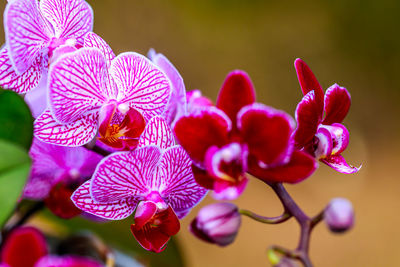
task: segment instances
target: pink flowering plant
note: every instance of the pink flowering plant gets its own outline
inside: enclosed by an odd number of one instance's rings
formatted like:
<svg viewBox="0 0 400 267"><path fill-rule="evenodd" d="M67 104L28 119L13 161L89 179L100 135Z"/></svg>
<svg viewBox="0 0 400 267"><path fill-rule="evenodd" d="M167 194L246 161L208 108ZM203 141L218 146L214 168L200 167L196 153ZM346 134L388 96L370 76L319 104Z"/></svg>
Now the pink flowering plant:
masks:
<svg viewBox="0 0 400 267"><path fill-rule="evenodd" d="M230 72L223 83L215 104L198 90L186 91L184 79L166 56L150 49L147 57L135 52L125 52L116 56L106 41L93 32L93 12L89 4L83 0L9 0L4 13L5 43L0 53L0 85L5 89L0 92L1 123L10 128L0 131L0 183L11 192L0 217L2 227L1 252L1 266L17 267L82 266L134 266L139 263L120 263L108 245L101 243L104 248L96 259L79 253L63 255L49 251L45 235L36 228L22 226L30 218L44 208L65 220L77 217L97 223L110 222L106 227L122 220L129 221L130 226L125 229L146 250L158 253L166 249L171 238L180 231L181 220L211 191L211 196L219 202L203 207L190 225L190 231L201 240L224 247L235 241L244 215L263 224L281 224L292 218L298 222L301 232L297 248L290 249L274 245L269 247L268 258L273 266L292 266L296 260L308 267L313 265L309 256L310 236L315 226L324 220L331 232L343 232L351 228L354 222L353 207L347 199L335 198L316 216L306 215L286 190L284 184L298 184L315 173L321 162L343 174L357 173L361 168L348 164L342 155L349 143L349 131L342 123L350 108L351 99L347 89L336 84L328 88L325 93L309 67L300 59L296 59L295 67L303 96L294 112L295 119L288 113L257 101L255 89L250 77L245 71L237 70ZM262 181L275 192L283 207L282 215L274 217L262 216L229 202L241 196L249 182L255 179ZM98 243L89 238L87 243L99 250ZM20 253L27 250L27 257L21 258Z"/></svg>

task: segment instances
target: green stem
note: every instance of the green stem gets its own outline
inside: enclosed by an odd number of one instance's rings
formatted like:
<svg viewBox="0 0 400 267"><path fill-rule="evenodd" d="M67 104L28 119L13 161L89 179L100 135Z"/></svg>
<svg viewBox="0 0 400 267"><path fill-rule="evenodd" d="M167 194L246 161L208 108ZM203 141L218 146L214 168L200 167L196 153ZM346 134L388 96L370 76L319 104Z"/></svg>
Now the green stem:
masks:
<svg viewBox="0 0 400 267"><path fill-rule="evenodd" d="M241 214L259 222L267 224L277 224L282 223L286 221L292 217L289 213L285 211L282 215L275 217L267 217L259 215L251 211L243 209L240 209L239 212Z"/></svg>

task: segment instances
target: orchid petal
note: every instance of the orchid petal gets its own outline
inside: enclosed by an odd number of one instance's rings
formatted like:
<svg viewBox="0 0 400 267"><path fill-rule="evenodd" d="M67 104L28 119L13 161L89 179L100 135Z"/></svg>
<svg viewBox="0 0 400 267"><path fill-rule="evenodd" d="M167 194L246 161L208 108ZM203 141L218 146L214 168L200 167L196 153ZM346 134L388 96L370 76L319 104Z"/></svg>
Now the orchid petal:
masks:
<svg viewBox="0 0 400 267"><path fill-rule="evenodd" d="M66 124L59 124L54 118L52 114L48 109L43 114L36 119L34 125L34 135L40 140L44 142L64 146L81 146L88 143L95 137L97 130L97 118L96 114L91 114L83 118L81 118L73 122Z"/></svg>
<svg viewBox="0 0 400 267"><path fill-rule="evenodd" d="M78 40L79 44L83 45L83 38L85 34L93 29L93 11L89 4L83 0L40 0L40 8L43 15L52 25L55 31L56 38L72 38Z"/></svg>
<svg viewBox="0 0 400 267"><path fill-rule="evenodd" d="M297 123L297 128L293 134L293 138L295 142L296 148L301 148L309 144L313 139L319 125L321 121L321 119L318 113L318 106L315 97L315 91L310 91L305 95L301 101L297 106L295 116Z"/></svg>
<svg viewBox="0 0 400 267"><path fill-rule="evenodd" d="M164 116L167 122L171 125L178 119L182 116L186 114L187 110L186 91L183 79L178 71L174 66L163 54L159 53L155 53L155 50L150 50L152 51L150 59L156 65L166 74L171 83L172 87L171 98L165 112Z"/></svg>
<svg viewBox="0 0 400 267"><path fill-rule="evenodd" d="M142 227L151 220L156 213L157 211L157 204L151 201L141 201L137 206L135 214L135 226L140 228Z"/></svg>
<svg viewBox="0 0 400 267"><path fill-rule="evenodd" d="M8 235L4 242L2 242L1 257L2 263L6 264L13 267L24 267L33 266L41 257L45 256L48 252L45 238L41 232L36 229L32 227L18 227Z"/></svg>
<svg viewBox="0 0 400 267"><path fill-rule="evenodd" d="M103 203L94 201L91 196L90 191L90 185L91 181L89 180L83 184L75 191L71 197L71 199L78 208L86 212L97 216L105 219L114 220L121 220L126 218L133 213L137 203L137 200L131 197L124 198L116 201Z"/></svg>
<svg viewBox="0 0 400 267"><path fill-rule="evenodd" d="M213 190L213 197L217 200L233 200L239 197L243 192L247 185L248 181L247 177L243 177L237 184L227 183L229 182L217 180L214 184Z"/></svg>
<svg viewBox="0 0 400 267"><path fill-rule="evenodd" d="M169 126L163 118L158 116L155 116L149 121L146 127L139 140L138 148L149 145L156 145L162 149L166 149L174 145L174 137L172 131Z"/></svg>
<svg viewBox="0 0 400 267"><path fill-rule="evenodd" d="M238 128L244 141L248 146L250 156L256 157L262 164L270 166L280 164L287 162L293 149L293 145L290 138L294 127L294 120L286 113L258 103L249 105L240 110L238 114Z"/></svg>
<svg viewBox="0 0 400 267"><path fill-rule="evenodd" d="M48 93L47 86L47 74L41 78L41 79L37 87L30 91L26 93L24 99L31 111L33 118L37 118L38 117L46 110L47 106L47 91Z"/></svg>
<svg viewBox="0 0 400 267"><path fill-rule="evenodd" d="M103 267L104 265L96 261L86 257L76 256L77 255L71 256L60 256L48 255L43 257L36 263L34 267Z"/></svg>
<svg viewBox="0 0 400 267"><path fill-rule="evenodd" d="M220 109L226 113L231 120L234 128L236 128L237 113L238 113L240 109L247 105L254 103L255 99L255 90L252 82L250 78L246 72L240 70L236 70L228 74L220 91L217 100L216 107Z"/></svg>
<svg viewBox="0 0 400 267"><path fill-rule="evenodd" d="M0 52L0 86L5 89L8 89L20 94L25 93L29 91L38 86L40 80L42 76L43 66L42 57L38 56L31 66L25 72L20 75L17 74L13 68L10 59L8 55L8 49L5 47L3 47Z"/></svg>
<svg viewBox="0 0 400 267"><path fill-rule="evenodd" d="M110 47L101 37L96 34L92 32L90 32L85 35L84 40L84 47L92 47L100 49L105 56L105 57L107 61L107 65L110 66L112 61L115 57L114 53Z"/></svg>
<svg viewBox="0 0 400 267"><path fill-rule="evenodd" d="M187 105L187 110L189 114L194 112L197 110L213 106L213 102L208 98L204 96L202 96L202 94L200 90L191 90L193 91L189 91L186 93Z"/></svg>
<svg viewBox="0 0 400 267"><path fill-rule="evenodd" d="M151 188L150 187L155 175L157 165L161 157L161 153L160 149L154 146L146 146L131 152L125 152L115 153L105 158L100 162L94 175L91 181L91 192L94 200L100 202L107 202L120 200L129 197L134 197L137 199L150 193Z"/></svg>
<svg viewBox="0 0 400 267"><path fill-rule="evenodd" d="M210 107L210 108L198 110L190 115L183 117L178 121L176 123L174 129L175 136L180 144L188 153L192 160L194 160L197 164L201 164L204 162L205 154L209 147L214 146L221 147L229 142L228 134L232 126L230 119L220 110L214 107Z"/></svg>
<svg viewBox="0 0 400 267"><path fill-rule="evenodd" d="M311 156L304 152L298 151L294 151L289 162L287 164L273 168L266 168L260 167L258 163L254 158L249 160L249 173L258 178L265 181L275 183L275 182L284 183L297 183L307 178L315 171L318 166L317 161Z"/></svg>
<svg viewBox="0 0 400 267"><path fill-rule="evenodd" d="M350 174L358 172L361 168L361 166L359 167L355 167L351 165L348 164L344 158L344 157L339 154L335 155L333 155L327 158L323 159L321 159L321 161L330 167L339 172L346 174Z"/></svg>
<svg viewBox="0 0 400 267"><path fill-rule="evenodd" d="M24 198L34 200L42 200L46 197L47 197L50 191L53 184L52 183L52 179L47 175L39 175L32 172L27 183L24 188L23 195Z"/></svg>
<svg viewBox="0 0 400 267"><path fill-rule="evenodd" d="M326 125L330 125L334 123L341 123L344 119L348 112L350 108L351 102L351 97L347 89L336 84L328 88L325 94L325 111L326 115L322 123Z"/></svg>
<svg viewBox="0 0 400 267"><path fill-rule="evenodd" d="M48 44L52 35L51 30L39 11L38 1L28 0L17 0L8 2L4 15L4 22L6 38L6 42L8 46L10 58L14 68L17 74L22 74L25 72L43 55L44 51Z"/></svg>
<svg viewBox="0 0 400 267"><path fill-rule="evenodd" d="M332 153L332 145L333 147L331 132L330 134L329 130L322 127L320 127L317 132L315 136L317 140L317 146L315 149L314 154L317 159L329 157Z"/></svg>
<svg viewBox="0 0 400 267"><path fill-rule="evenodd" d="M50 107L56 120L62 123L67 123L77 119L86 112L97 110L112 97L112 87L109 83L108 77L107 66L105 58L101 51L95 48L82 48L77 51L64 56L53 65L50 71L48 84L49 88L49 97Z"/></svg>
<svg viewBox="0 0 400 267"><path fill-rule="evenodd" d="M128 52L119 55L112 61L110 71L111 76L114 78L119 90L118 99L121 103L126 104L142 113L143 117L147 121L154 116L163 114L170 98L171 88L170 82L163 72L158 69L154 64L145 57L139 54L132 52Z"/></svg>
<svg viewBox="0 0 400 267"><path fill-rule="evenodd" d="M207 171L198 167L194 164L192 164L192 170L196 183L205 188L208 189L212 190L214 187L215 178L210 175Z"/></svg>
<svg viewBox="0 0 400 267"><path fill-rule="evenodd" d="M197 184L194 178L191 166L192 163L188 155L181 146L176 146L168 148L164 153L161 161L159 169L160 173L159 178L160 180L159 191L162 196L178 215L180 219L193 207L202 200L207 192L207 190Z"/></svg>
<svg viewBox="0 0 400 267"><path fill-rule="evenodd" d="M323 113L324 97L324 93L322 88L312 71L304 61L299 58L295 60L295 67L296 71L303 95L305 95L311 91L315 91L315 98L317 109L318 115L322 118Z"/></svg>

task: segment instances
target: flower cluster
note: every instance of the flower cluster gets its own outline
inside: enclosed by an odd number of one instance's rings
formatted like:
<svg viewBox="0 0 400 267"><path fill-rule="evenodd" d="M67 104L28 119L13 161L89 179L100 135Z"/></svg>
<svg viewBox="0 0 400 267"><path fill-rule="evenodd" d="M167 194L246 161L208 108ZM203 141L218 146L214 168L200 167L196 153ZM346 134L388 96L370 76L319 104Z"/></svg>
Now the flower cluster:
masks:
<svg viewBox="0 0 400 267"><path fill-rule="evenodd" d="M241 195L251 177L262 180L280 194L285 194L278 185L282 183L298 183L309 177L318 168L318 160L343 173L355 173L360 169L349 165L341 155L349 143L349 131L341 124L350 107L350 95L346 89L335 84L324 95L321 87L308 66L300 59L296 59L295 66L304 97L297 106L294 120L288 113L257 102L253 84L247 72L239 70L229 73L222 86L215 105L198 90L187 92L181 75L167 58L151 49L147 57L134 52L126 52L116 56L106 41L92 31L93 15L91 7L83 0L14 0L8 2L4 15L6 43L0 53L0 86L24 95L34 114L34 140L30 153L34 163L24 193L25 198L44 200L51 211L60 217L69 218L84 212L107 220L122 220L134 214L131 232L144 249L156 252L163 251L169 239L180 230L180 221L211 189L216 200L233 200ZM191 231L203 240L221 245L227 245L233 241L241 222L239 209L232 204L219 203L203 209L191 225ZM296 214L286 207L283 217L275 221L283 221ZM346 227L330 223L331 227L339 230ZM335 207L331 205L329 214L334 213Z"/></svg>

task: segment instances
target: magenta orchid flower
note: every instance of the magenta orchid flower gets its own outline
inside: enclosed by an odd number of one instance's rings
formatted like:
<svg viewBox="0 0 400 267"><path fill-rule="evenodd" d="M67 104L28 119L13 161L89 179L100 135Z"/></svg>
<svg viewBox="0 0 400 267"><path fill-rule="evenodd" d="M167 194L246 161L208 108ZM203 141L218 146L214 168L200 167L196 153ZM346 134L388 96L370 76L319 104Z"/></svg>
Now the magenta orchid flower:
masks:
<svg viewBox="0 0 400 267"><path fill-rule="evenodd" d="M35 122L35 136L45 142L66 146L81 146L89 142L99 133L99 140L114 148L121 150L126 149L134 149L137 145L138 139L144 128L145 122L154 116L163 114L169 101L171 90L169 80L162 71L145 57L139 54L132 52L123 53L116 57L109 46L100 37L90 32L85 38L85 47L75 52L65 55L52 65L49 75L49 108Z"/></svg>
<svg viewBox="0 0 400 267"><path fill-rule="evenodd" d="M207 107L198 110L180 119L175 125L174 132L179 142L188 153L194 162L193 169L197 182L206 188L214 190L214 197L218 199L233 199L238 197L244 189L248 180L245 173L249 172L259 178L271 182L284 182L293 183L301 181L310 175L316 168L315 160L305 153L297 151L293 152L293 145L290 138L294 127L294 120L286 113L255 102L255 93L253 85L248 75L242 71L233 71L227 77L218 96L216 107Z"/></svg>
<svg viewBox="0 0 400 267"><path fill-rule="evenodd" d="M49 255L49 254L45 238L41 232L35 228L31 227L21 227L12 231L10 235L6 239L1 249L1 262L0 266L9 267L84 267L100 267L104 266L98 262L91 259L78 256L63 256Z"/></svg>
<svg viewBox="0 0 400 267"><path fill-rule="evenodd" d="M30 150L30 156L33 162L29 179L25 187L23 194L24 198L36 200L44 200L47 207L55 214L63 218L70 218L80 214L80 210L77 210L70 199L74 189L91 177L97 165L103 157L82 147L74 148L65 147L48 144L35 139L34 140Z"/></svg>
<svg viewBox="0 0 400 267"><path fill-rule="evenodd" d="M41 0L40 2L36 0L14 0L8 2L4 15L4 23L6 39L6 45L0 50L0 84L3 88L10 89L19 93L25 93L36 87L41 79L46 76L48 67L55 59L61 55L75 50L83 45L83 37L87 32L92 31L93 25L93 12L89 4L83 0Z"/></svg>
<svg viewBox="0 0 400 267"><path fill-rule="evenodd" d="M349 165L341 154L347 148L349 141L349 133L345 126L341 124L348 112L351 104L351 98L347 89L336 84L327 89L325 96L321 86L312 72L305 62L300 59L296 59L295 66L299 81L304 97L298 105L296 111L297 128L294 133L293 137L297 148L308 152L327 165L339 172L348 174L357 172L360 168Z"/></svg>
<svg viewBox="0 0 400 267"><path fill-rule="evenodd" d="M186 91L183 79L180 74L174 66L164 55L160 53L156 53L155 49L149 49L148 56L152 62L160 68L167 76L171 83L172 88L171 97L170 101L167 107L165 112L164 117L166 121L169 125L173 125L178 119L187 113L187 108Z"/></svg>
<svg viewBox="0 0 400 267"><path fill-rule="evenodd" d="M156 116L151 119L146 127L144 132L140 138L138 148L130 152L117 152L103 159L97 168L92 178L77 189L71 198L76 206L84 211L106 219L117 220L127 218L136 210L134 223L131 228L132 232L137 240L145 249L157 252L162 251L170 237L179 231L179 219L184 217L205 195L207 191L195 182L191 168L191 160L181 146L174 144L174 139L171 129L163 118Z"/></svg>

